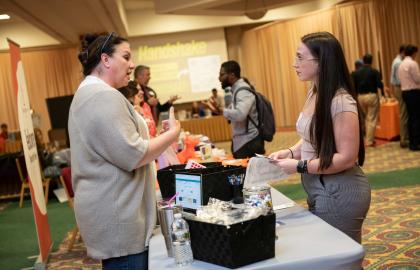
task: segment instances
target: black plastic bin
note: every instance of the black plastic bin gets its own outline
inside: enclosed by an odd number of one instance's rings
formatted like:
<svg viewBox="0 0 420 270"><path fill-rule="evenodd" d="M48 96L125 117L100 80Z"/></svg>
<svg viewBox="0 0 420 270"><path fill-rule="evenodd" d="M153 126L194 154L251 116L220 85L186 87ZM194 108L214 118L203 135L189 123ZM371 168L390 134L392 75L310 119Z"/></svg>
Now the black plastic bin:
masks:
<svg viewBox="0 0 420 270"><path fill-rule="evenodd" d="M202 222L185 218L188 223L191 237L191 243L194 259L195 259L230 268L236 268L271 258L275 257L275 213L269 213L268 215L259 217L255 219L227 226Z"/></svg>
<svg viewBox="0 0 420 270"><path fill-rule="evenodd" d="M202 163L207 168L197 169L184 169L185 165L186 164L170 166L157 171L157 176L161 192L163 198L171 198L175 193L175 173L181 173L197 175L202 175L202 205L206 205L210 197L216 198L220 200L228 201L238 196L242 196L237 192L242 190L242 185L232 186L229 182L228 177L232 175L239 175L243 174L245 177L246 168L241 166L224 166L219 162Z"/></svg>

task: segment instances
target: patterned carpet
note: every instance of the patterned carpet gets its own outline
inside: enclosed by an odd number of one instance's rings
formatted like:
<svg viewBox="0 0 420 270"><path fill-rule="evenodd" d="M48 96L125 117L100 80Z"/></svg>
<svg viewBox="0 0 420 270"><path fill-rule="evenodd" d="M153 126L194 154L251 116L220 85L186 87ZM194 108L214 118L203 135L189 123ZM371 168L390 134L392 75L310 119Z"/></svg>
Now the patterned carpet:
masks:
<svg viewBox="0 0 420 270"><path fill-rule="evenodd" d="M410 270L419 269L420 265L420 192L417 185L413 187L395 188L374 191L372 194L372 202L368 217L364 224L363 235L363 245L366 251L366 257L363 264L366 270L371 270L375 269L382 270Z"/></svg>
<svg viewBox="0 0 420 270"><path fill-rule="evenodd" d="M85 247L82 241L76 242L71 250L67 252L67 248L70 237L70 233L68 233L66 238L62 242L59 247L57 251L50 254L50 258L48 262L47 268L50 270L91 270L102 269L100 261L91 258L87 256Z"/></svg>
<svg viewBox="0 0 420 270"><path fill-rule="evenodd" d="M409 270L420 269L420 196L419 185L410 187L398 188L398 187L372 191L372 203L363 231L363 245L366 250L366 256L363 264L364 270ZM367 149L366 156L366 162L363 168L366 173L390 171L416 167L420 167L420 152L413 152L406 149L401 149L398 142L383 143L379 142L377 147ZM100 262L93 260L86 256L86 251L82 242L77 242L71 251L66 250L69 234L60 245L59 250L51 254L48 269L53 270L73 270L84 269L88 270L101 269ZM274 140L266 145L267 152L271 152L294 144L299 139L295 132L283 132L277 133ZM296 183L300 181L298 175L294 175L281 183ZM218 143L217 147L228 150L231 143ZM298 201L302 206L306 206L305 201Z"/></svg>

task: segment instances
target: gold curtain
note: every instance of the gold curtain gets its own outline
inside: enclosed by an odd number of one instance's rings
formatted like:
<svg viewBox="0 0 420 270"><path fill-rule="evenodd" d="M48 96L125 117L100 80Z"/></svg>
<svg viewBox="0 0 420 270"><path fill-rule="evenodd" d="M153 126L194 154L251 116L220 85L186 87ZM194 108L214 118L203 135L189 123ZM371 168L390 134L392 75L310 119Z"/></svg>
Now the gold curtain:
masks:
<svg viewBox="0 0 420 270"><path fill-rule="evenodd" d="M385 84L389 86L391 67L392 61L398 53L401 44L413 44L419 47L420 45L420 0L401 0L397 1L393 0L378 0L373 2L373 9L377 12L378 16L376 18L381 30L381 34L379 38L380 42L381 62L381 67L383 74ZM419 62L419 55L416 60Z"/></svg>
<svg viewBox="0 0 420 270"><path fill-rule="evenodd" d="M11 62L9 53L0 53L0 123L7 123L9 127L9 130L14 130L18 129L18 122L16 100L16 94L13 90L11 76Z"/></svg>
<svg viewBox="0 0 420 270"><path fill-rule="evenodd" d="M255 85L272 103L275 113L276 123L276 127L290 126L294 125L301 108L305 100L308 84L299 81L292 66L294 62L296 49L300 42L300 38L304 35L312 32L321 31L325 31L334 32L335 26L335 11L332 9L328 9L288 21L275 23L245 32L242 39L241 48L241 58L244 76L249 78Z"/></svg>
<svg viewBox="0 0 420 270"><path fill-rule="evenodd" d="M65 49L39 50L33 51L25 51L21 52L21 58L25 74L28 94L32 109L41 116L41 129L44 135L44 140L47 140L47 131L51 128L49 116L46 103L46 98L54 97L73 94L82 78L81 67L77 59L78 48L67 48ZM0 123L6 122L9 126L9 130L19 130L16 102L16 97L14 93L11 81L11 76L10 57L9 53L0 53Z"/></svg>
<svg viewBox="0 0 420 270"><path fill-rule="evenodd" d="M354 2L347 4L337 5L336 9L337 13L338 32L334 33L340 41L342 45L349 69L349 70L353 70L355 60L360 59L367 53L372 54L373 58L372 67L379 69L379 36L380 36L376 21L377 14L374 10L372 1L365 2Z"/></svg>
<svg viewBox="0 0 420 270"><path fill-rule="evenodd" d="M399 1L387 0L368 0L366 1L353 1L287 21L276 22L246 31L243 35L240 46L240 59L243 70L243 75L247 77L255 84L256 88L266 95L272 102L275 113L277 127L293 126L303 105L309 85L299 81L292 67L296 50L302 36L308 33L319 31L328 31L335 35L340 41L343 47L349 69L354 70L354 61L360 58L366 53L372 53L374 59L373 66L382 70L384 84L389 86L389 79L390 67L393 59L398 52L399 45L408 43L420 45L420 32L418 28L420 24L420 17L417 13L420 9L420 0L403 0Z"/></svg>

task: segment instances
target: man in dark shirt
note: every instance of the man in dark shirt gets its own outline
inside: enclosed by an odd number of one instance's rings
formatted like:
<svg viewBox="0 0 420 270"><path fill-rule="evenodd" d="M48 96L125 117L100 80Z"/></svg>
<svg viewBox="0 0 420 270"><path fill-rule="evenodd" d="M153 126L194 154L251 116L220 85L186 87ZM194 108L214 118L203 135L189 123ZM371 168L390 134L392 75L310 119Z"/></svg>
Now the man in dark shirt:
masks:
<svg viewBox="0 0 420 270"><path fill-rule="evenodd" d="M363 114L365 135L366 143L365 141L366 146L374 146L375 143L374 138L380 105L380 99L378 93L378 88L381 89L382 96L384 95L383 84L381 80L381 76L378 70L372 68L372 54L366 54L363 58L363 66L352 74L353 79L356 90L358 94L358 100L360 104Z"/></svg>
<svg viewBox="0 0 420 270"><path fill-rule="evenodd" d="M158 124L159 114L162 112L168 111L169 109L176 100L180 99L179 95L174 95L170 97L170 98L166 103L162 104L158 100L156 92L151 88L147 86L151 78L150 74L150 69L148 66L140 65L135 68L134 74L134 78L141 87L144 93L144 100L150 105L155 123Z"/></svg>

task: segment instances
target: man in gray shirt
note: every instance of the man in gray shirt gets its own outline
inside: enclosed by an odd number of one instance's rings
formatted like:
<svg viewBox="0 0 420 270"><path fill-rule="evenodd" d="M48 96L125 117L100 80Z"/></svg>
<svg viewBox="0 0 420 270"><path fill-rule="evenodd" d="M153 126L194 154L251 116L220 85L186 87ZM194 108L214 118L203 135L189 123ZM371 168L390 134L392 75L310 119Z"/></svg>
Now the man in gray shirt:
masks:
<svg viewBox="0 0 420 270"><path fill-rule="evenodd" d="M219 80L221 83L223 89L230 87L234 98L232 103L223 109L223 115L230 121L232 129L232 153L234 158L246 158L255 156L255 153L261 154L265 154L264 145L264 141L259 134L258 128L251 122L253 122L258 125L258 114L256 106L256 100L255 95L251 92L253 89L240 75L241 70L239 64L235 61L227 61L222 64L219 75ZM250 121L250 117L253 121Z"/></svg>

